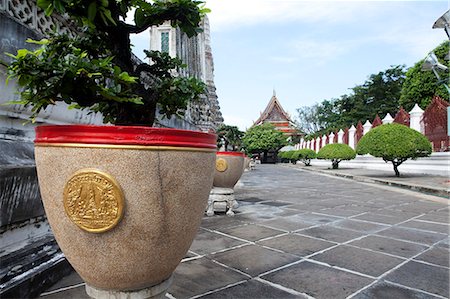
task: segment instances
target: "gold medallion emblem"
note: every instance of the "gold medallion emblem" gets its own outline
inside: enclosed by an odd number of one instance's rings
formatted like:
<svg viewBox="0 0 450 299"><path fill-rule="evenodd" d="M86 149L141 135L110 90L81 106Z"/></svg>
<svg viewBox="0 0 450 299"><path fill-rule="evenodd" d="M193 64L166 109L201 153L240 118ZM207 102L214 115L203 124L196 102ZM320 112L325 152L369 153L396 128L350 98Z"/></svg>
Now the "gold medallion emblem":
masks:
<svg viewBox="0 0 450 299"><path fill-rule="evenodd" d="M64 205L65 211L68 216L77 226L86 231L96 233L100 233L110 230L118 224L122 217L124 209L124 197L121 188L115 179L108 174L96 169L83 169L74 173L66 183L64 190Z"/></svg>
<svg viewBox="0 0 450 299"><path fill-rule="evenodd" d="M226 160L222 158L218 158L216 161L216 170L220 172L224 172L228 167L227 162Z"/></svg>

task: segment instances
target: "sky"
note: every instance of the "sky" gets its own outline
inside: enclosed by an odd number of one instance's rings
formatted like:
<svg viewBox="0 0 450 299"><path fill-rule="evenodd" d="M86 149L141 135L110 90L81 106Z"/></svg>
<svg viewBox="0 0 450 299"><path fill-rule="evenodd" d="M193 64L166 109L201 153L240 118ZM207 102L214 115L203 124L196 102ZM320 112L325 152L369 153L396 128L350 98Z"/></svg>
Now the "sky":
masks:
<svg viewBox="0 0 450 299"><path fill-rule="evenodd" d="M404 65L411 67L447 38L444 29L431 29L434 22L450 8L450 1L345 1L261 0L206 0L206 6L213 11L208 15L210 20L215 82L219 101L225 124L238 126L243 131L250 127L267 105L274 92L284 109L295 119L297 115L296 109L305 106L310 106L325 99L332 99L351 92L350 88L362 84L371 75L385 70L394 65Z"/></svg>

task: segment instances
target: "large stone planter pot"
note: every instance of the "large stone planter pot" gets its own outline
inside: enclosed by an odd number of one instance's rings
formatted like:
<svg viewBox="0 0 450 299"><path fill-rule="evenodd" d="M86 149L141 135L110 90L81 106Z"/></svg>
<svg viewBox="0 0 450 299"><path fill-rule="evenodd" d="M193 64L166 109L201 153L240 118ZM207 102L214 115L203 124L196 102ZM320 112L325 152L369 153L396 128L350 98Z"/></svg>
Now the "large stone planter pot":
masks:
<svg viewBox="0 0 450 299"><path fill-rule="evenodd" d="M164 296L172 273L188 250L197 232L213 181L216 141L216 135L190 131L141 127L105 126L41 126L36 129L35 156L40 188L46 213L56 239L68 260L87 284L88 295L101 297L113 291L131 293L136 292L143 298L155 296L158 291Z"/></svg>
<svg viewBox="0 0 450 299"><path fill-rule="evenodd" d="M244 170L244 153L240 152L217 152L216 156L216 168L214 176L213 188L211 191L207 208L207 216L213 216L215 211L227 211L227 215L234 215L233 209L238 206L234 196L234 187L240 178Z"/></svg>

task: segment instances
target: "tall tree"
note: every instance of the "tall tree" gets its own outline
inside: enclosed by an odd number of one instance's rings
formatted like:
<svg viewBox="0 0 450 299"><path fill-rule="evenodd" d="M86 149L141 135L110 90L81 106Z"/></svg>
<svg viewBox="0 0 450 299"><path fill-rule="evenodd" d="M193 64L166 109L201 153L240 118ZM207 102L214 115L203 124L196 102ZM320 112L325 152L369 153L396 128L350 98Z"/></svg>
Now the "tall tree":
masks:
<svg viewBox="0 0 450 299"><path fill-rule="evenodd" d="M402 90L399 102L406 110L411 110L416 103L423 109L427 107L431 101L433 96L437 95L444 99L449 100L449 94L445 87L442 83L447 82L448 83L450 78L448 69L446 72L442 71L438 71L442 81L438 83L438 80L432 71L426 71L422 70L422 66L425 60L421 60L408 70ZM449 42L445 41L433 50L433 51L441 64L448 65L444 58L449 52Z"/></svg>
<svg viewBox="0 0 450 299"><path fill-rule="evenodd" d="M245 150L250 153L261 151L266 153L271 150L278 151L282 147L287 144L287 139L285 135L281 132L275 129L273 125L269 123L266 123L261 125L257 126L251 128L246 131L242 140Z"/></svg>
<svg viewBox="0 0 450 299"><path fill-rule="evenodd" d="M225 150L228 150L230 146L232 151L236 151L239 150L242 144L242 138L244 134L237 126L232 126L223 124L217 129L218 141L218 146L219 148L223 146L224 146Z"/></svg>
<svg viewBox="0 0 450 299"><path fill-rule="evenodd" d="M315 104L312 106L304 106L296 109L297 113L297 117L295 121L296 121L297 126L302 133L308 134L312 134L324 128L323 124L318 120L318 114L319 104Z"/></svg>
<svg viewBox="0 0 450 299"><path fill-rule="evenodd" d="M351 88L351 93L343 95L338 98L323 101L310 107L303 107L297 110L300 124L310 121L315 124L304 124L300 127L310 130L305 132L311 134L313 129L317 128L316 132L322 133L350 126L360 121L373 120L377 114L382 117L388 113L395 114L399 107L398 99L400 98L401 91L405 76L405 66L400 65L398 66L392 66L388 69L379 73L370 75L364 83Z"/></svg>

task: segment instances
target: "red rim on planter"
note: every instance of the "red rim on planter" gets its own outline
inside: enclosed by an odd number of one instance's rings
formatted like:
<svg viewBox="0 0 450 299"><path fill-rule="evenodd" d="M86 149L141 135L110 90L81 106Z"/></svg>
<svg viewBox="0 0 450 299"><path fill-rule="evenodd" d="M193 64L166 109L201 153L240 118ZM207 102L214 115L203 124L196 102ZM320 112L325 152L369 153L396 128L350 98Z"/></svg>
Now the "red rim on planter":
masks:
<svg viewBox="0 0 450 299"><path fill-rule="evenodd" d="M72 144L83 145L87 145L148 146L165 146L191 148L216 149L216 135L202 132L175 129L132 126L101 126L79 125L51 125L47 126L40 126L36 128L36 134L35 143L40 146L58 146Z"/></svg>
<svg viewBox="0 0 450 299"><path fill-rule="evenodd" d="M240 156L244 157L246 155L242 152L237 152L225 151L221 151L216 153L218 154L216 155L224 155L233 156L237 156L241 157Z"/></svg>

